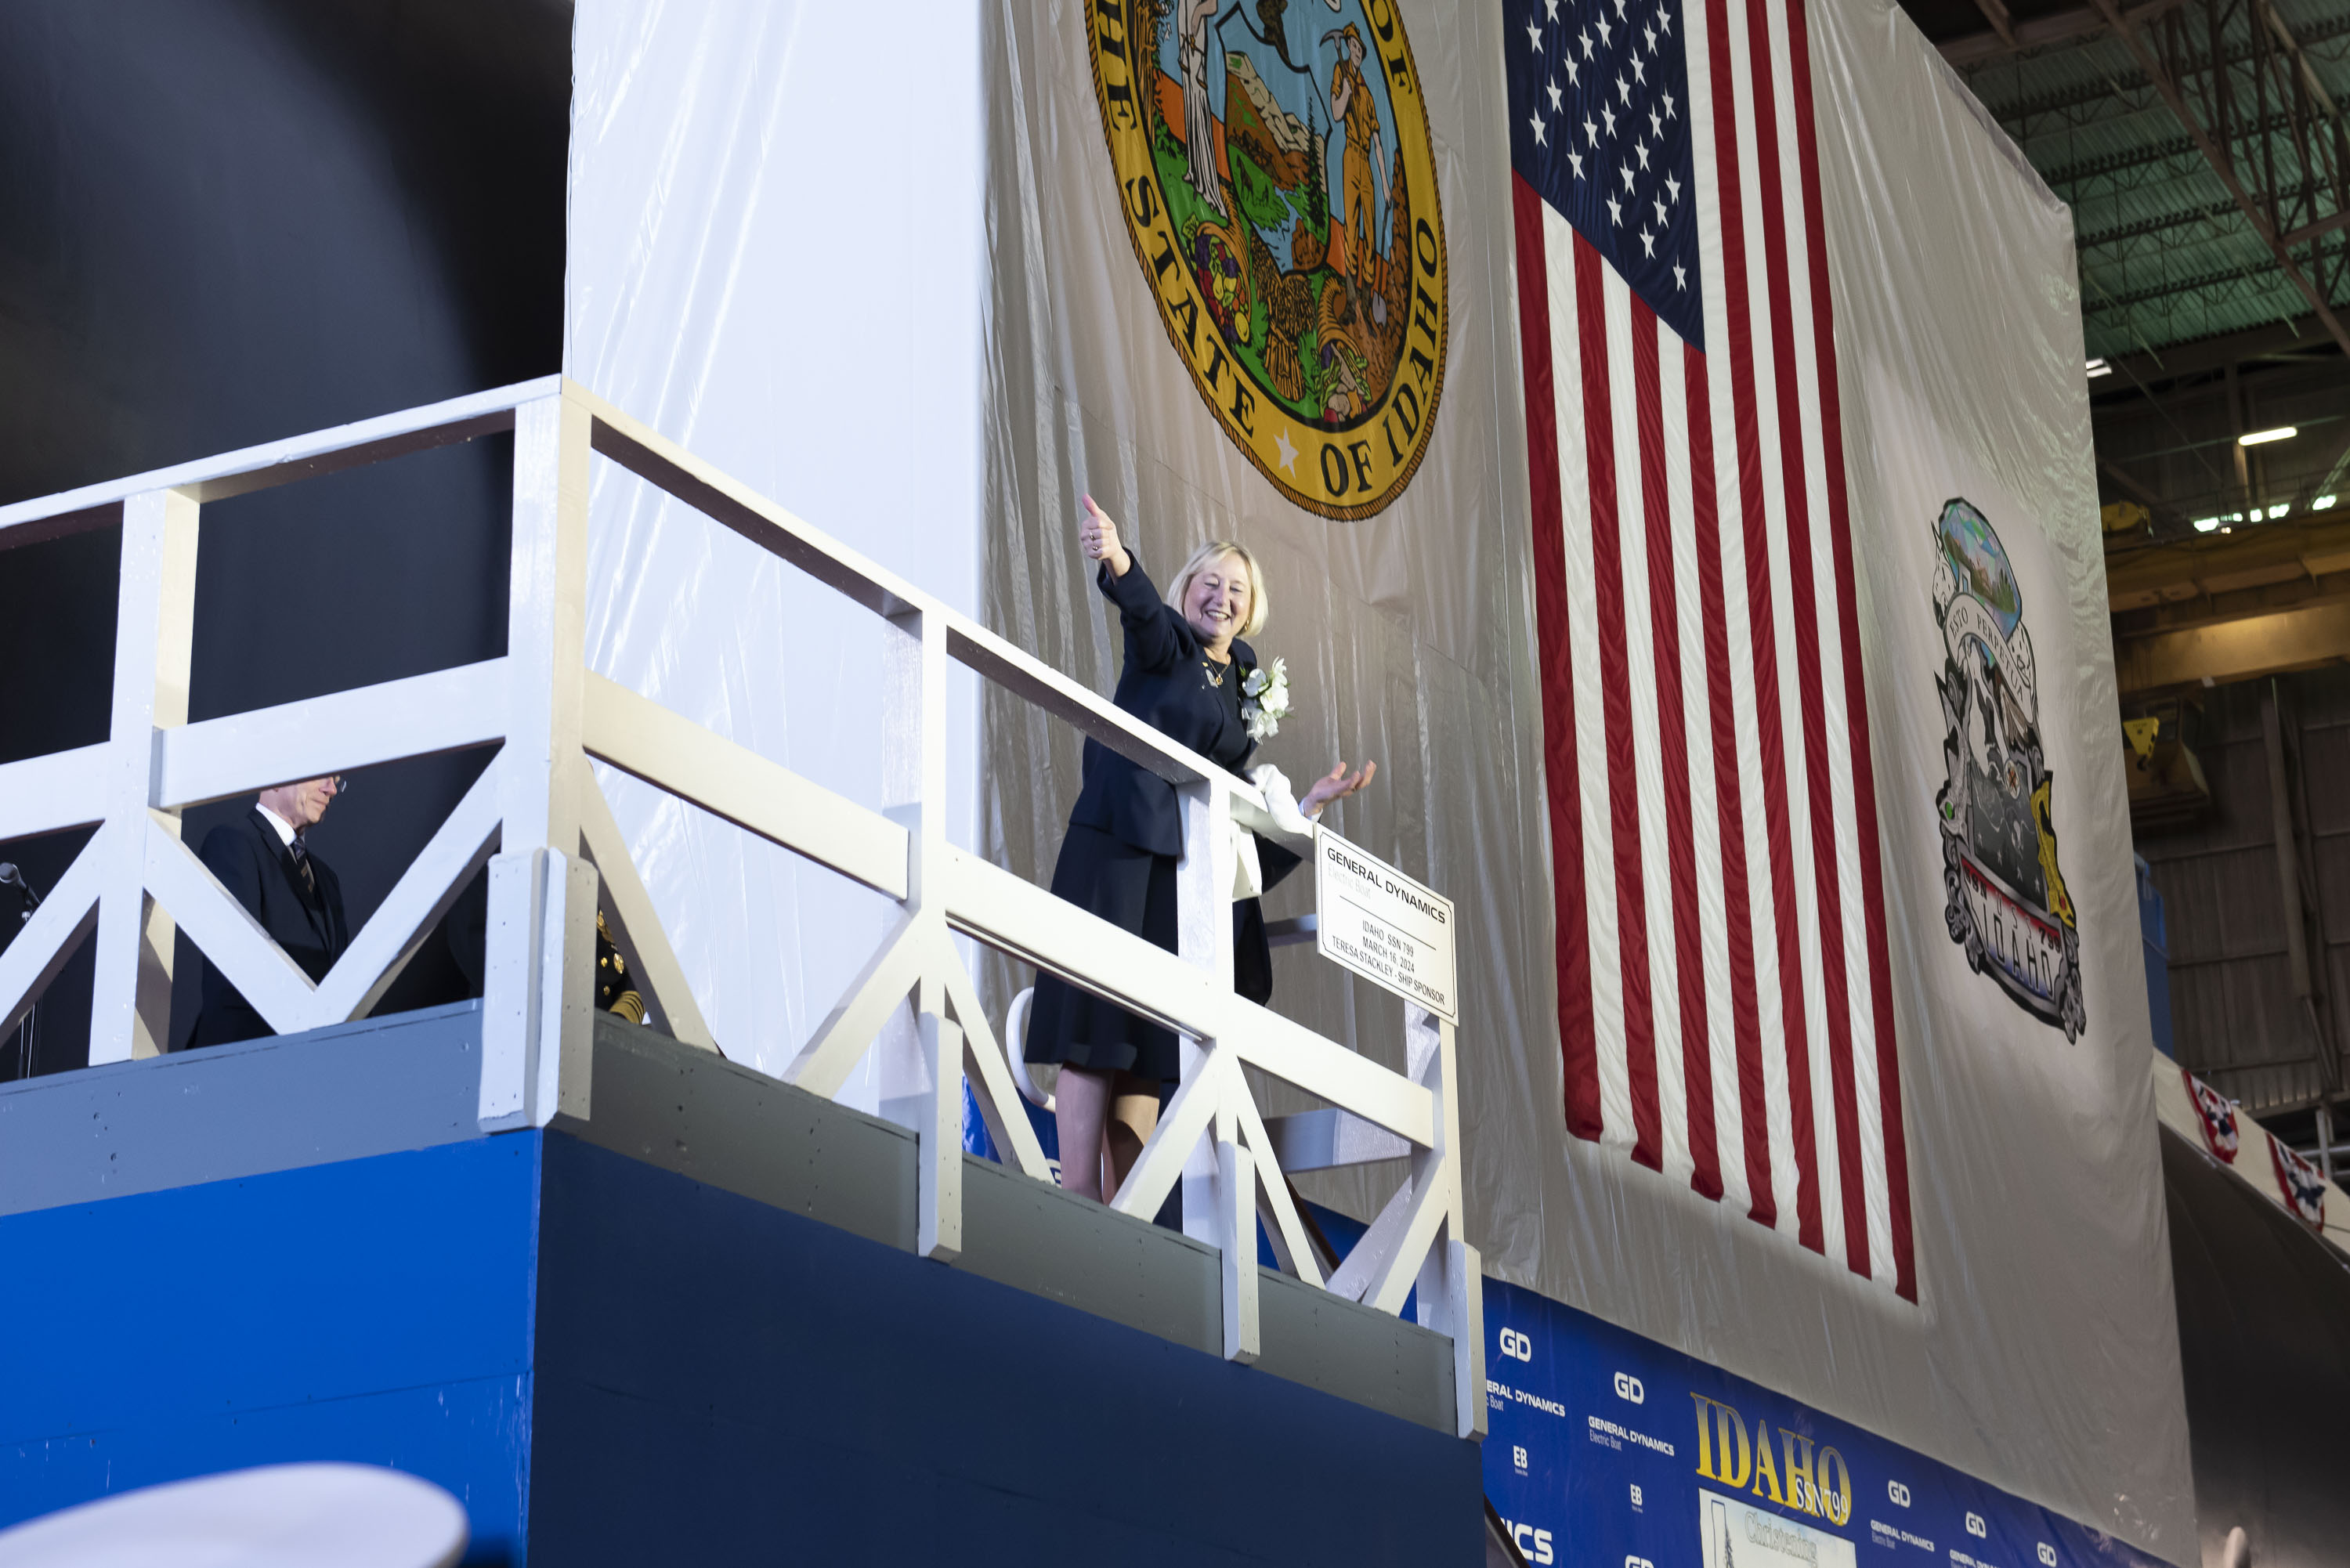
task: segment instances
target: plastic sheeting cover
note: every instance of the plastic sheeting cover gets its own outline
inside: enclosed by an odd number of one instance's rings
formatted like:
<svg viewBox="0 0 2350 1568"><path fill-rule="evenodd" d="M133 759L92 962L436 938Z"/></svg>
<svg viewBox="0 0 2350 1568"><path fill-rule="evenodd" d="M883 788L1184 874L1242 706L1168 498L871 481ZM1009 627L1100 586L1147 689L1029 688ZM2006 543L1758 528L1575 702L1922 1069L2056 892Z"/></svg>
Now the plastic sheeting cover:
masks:
<svg viewBox="0 0 2350 1568"><path fill-rule="evenodd" d="M723 7L584 0L577 6L565 373L730 475L967 614L978 609L979 160L978 17L942 12L891 46L886 82L861 66L872 46L869 19L855 8L795 3ZM873 616L610 462L593 469L588 641L590 667L859 805L881 808L881 625ZM600 780L718 1044L733 1059L780 1074L889 929L897 906L645 784L599 767ZM951 671L949 837L972 843L976 716L972 680ZM846 1097L869 1110L920 1085L919 1057L904 1010Z"/></svg>

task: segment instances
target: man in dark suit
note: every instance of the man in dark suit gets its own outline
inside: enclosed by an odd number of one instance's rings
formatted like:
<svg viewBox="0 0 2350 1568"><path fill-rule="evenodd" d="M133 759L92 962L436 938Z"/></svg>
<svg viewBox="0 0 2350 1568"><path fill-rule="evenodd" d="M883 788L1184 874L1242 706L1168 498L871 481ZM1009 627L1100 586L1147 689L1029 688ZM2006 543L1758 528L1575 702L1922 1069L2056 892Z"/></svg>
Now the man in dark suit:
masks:
<svg viewBox="0 0 2350 1568"><path fill-rule="evenodd" d="M260 792L254 810L209 832L199 851L200 858L314 983L321 981L349 944L349 937L338 880L332 870L308 848L305 836L342 791L344 779L335 776L300 782ZM203 971L201 1010L189 1044L192 1048L254 1038L274 1033L207 958Z"/></svg>

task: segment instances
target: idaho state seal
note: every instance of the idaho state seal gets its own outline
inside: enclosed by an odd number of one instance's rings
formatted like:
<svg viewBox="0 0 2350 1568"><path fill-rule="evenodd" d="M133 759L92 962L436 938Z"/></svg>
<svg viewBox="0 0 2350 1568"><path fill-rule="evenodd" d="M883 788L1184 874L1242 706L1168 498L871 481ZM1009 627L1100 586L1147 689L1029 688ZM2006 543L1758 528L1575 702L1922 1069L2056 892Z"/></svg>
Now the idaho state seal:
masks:
<svg viewBox="0 0 2350 1568"><path fill-rule="evenodd" d="M1379 513L1403 491L1427 451L1444 377L1449 272L1421 83L1393 0L1316 0L1290 16L1284 0L1088 0L1086 14L1096 93L1128 231L1171 344L1227 434L1287 499L1327 517L1353 520Z"/></svg>

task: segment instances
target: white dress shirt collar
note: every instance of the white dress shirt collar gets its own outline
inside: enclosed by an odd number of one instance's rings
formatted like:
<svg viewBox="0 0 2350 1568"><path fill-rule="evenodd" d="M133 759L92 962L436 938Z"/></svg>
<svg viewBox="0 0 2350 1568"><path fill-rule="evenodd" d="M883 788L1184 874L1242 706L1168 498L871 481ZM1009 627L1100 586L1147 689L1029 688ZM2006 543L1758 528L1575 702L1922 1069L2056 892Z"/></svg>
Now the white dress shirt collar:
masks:
<svg viewBox="0 0 2350 1568"><path fill-rule="evenodd" d="M269 807L256 803L255 808L274 828L284 846L290 847L297 833L293 826Z"/></svg>

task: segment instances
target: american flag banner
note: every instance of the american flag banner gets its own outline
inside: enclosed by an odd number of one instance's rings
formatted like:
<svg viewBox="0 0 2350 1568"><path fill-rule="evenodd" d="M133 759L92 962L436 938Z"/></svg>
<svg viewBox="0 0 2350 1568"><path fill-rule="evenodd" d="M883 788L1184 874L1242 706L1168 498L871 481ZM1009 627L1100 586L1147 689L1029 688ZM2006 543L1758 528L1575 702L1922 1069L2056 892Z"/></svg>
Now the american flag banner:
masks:
<svg viewBox="0 0 2350 1568"><path fill-rule="evenodd" d="M1574 1136L1607 1145L1914 1301L1916 1280L1878 841L1804 0L1503 0L1510 133L1566 1122Z"/></svg>

